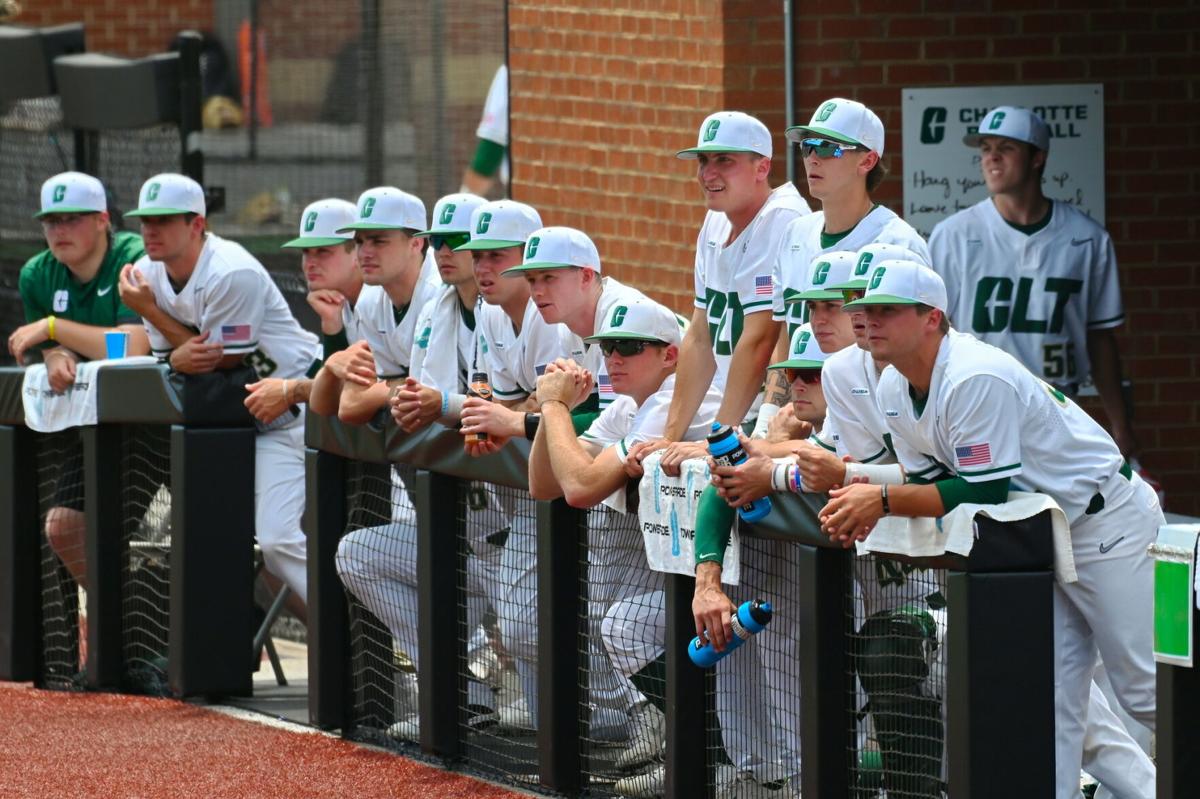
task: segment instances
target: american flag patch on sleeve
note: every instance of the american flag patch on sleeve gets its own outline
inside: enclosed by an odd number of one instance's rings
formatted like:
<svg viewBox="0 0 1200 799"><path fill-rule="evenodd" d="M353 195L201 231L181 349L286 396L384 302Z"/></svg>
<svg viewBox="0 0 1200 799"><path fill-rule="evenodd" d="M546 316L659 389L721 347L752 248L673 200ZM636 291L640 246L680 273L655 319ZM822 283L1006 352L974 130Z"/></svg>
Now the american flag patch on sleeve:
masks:
<svg viewBox="0 0 1200 799"><path fill-rule="evenodd" d="M251 339L251 326L246 324L240 325L222 325L220 329L221 340L225 343L230 343L249 342Z"/></svg>
<svg viewBox="0 0 1200 799"><path fill-rule="evenodd" d="M773 292L773 277L769 275L755 276L755 287L754 294L757 296L771 296Z"/></svg>
<svg viewBox="0 0 1200 799"><path fill-rule="evenodd" d="M990 443L981 443L964 446L959 446L955 448L955 453L960 467L984 465L991 463Z"/></svg>
<svg viewBox="0 0 1200 799"><path fill-rule="evenodd" d="M613 390L610 377L606 374L600 374L597 381L599 393L606 394L614 393Z"/></svg>

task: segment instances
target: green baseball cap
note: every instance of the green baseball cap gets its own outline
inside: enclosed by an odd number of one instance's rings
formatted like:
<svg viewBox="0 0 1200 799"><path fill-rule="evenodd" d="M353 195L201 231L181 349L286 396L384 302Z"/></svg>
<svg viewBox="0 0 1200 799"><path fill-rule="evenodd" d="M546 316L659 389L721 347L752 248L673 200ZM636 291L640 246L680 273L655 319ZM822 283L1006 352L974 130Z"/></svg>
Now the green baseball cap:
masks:
<svg viewBox="0 0 1200 799"><path fill-rule="evenodd" d="M525 246L523 264L502 271L505 276L520 272L568 268L587 268L599 273L601 269L600 257L596 246L588 236L577 229L566 227L546 227L535 231L531 234Z"/></svg>
<svg viewBox="0 0 1200 799"><path fill-rule="evenodd" d="M486 202L482 197L467 193L456 193L441 198L434 207L432 228L415 233L415 237L425 237L437 234L438 235L467 234L471 229L471 221L474 210Z"/></svg>
<svg viewBox="0 0 1200 799"><path fill-rule="evenodd" d="M165 216L191 213L203 217L207 215L203 188L195 180L181 174L165 173L152 177L143 184L139 196L139 204L137 209L123 214L127 217Z"/></svg>
<svg viewBox="0 0 1200 799"><path fill-rule="evenodd" d="M805 323L795 330L790 340L788 358L783 361L769 365L768 369L821 369L829 354L823 353L809 323Z"/></svg>
<svg viewBox="0 0 1200 799"><path fill-rule="evenodd" d="M315 201L305 208L302 215L298 237L283 244L280 248L307 248L333 246L354 240L352 234L335 232L340 228L352 223L356 219L357 213L355 206L347 201L333 198Z"/></svg>
<svg viewBox="0 0 1200 799"><path fill-rule="evenodd" d="M924 264L914 261L894 259L882 261L875 266L863 297L845 304L847 308L871 305L927 305L945 312L948 304L947 291L943 280L938 274Z"/></svg>
<svg viewBox="0 0 1200 799"><path fill-rule="evenodd" d="M831 288L832 285L846 281L858 259L858 254L850 251L834 251L816 256L810 263L808 286L802 291L785 295L785 303L804 301L839 301L844 299L842 292Z"/></svg>
<svg viewBox="0 0 1200 799"><path fill-rule="evenodd" d="M469 251L502 249L519 246L524 247L530 235L543 226L539 213L531 206L511 200L497 200L478 206L472 213L470 225L470 241L455 249Z"/></svg>

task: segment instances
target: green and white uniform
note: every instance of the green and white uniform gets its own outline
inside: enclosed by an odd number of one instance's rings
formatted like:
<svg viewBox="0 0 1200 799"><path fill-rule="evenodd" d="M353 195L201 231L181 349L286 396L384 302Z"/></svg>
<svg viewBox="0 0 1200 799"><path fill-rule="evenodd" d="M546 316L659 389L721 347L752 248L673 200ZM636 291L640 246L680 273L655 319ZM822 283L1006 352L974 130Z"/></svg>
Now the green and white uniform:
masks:
<svg viewBox="0 0 1200 799"><path fill-rule="evenodd" d="M364 286L355 307L355 314L359 320L359 331L370 346L379 378L384 380L401 379L409 374L413 344L416 338L417 319L425 303L437 294L442 286L440 280L427 279L423 273L416 282L410 302L401 308L395 306L381 286Z"/></svg>
<svg viewBox="0 0 1200 799"><path fill-rule="evenodd" d="M558 326L547 324L531 299L526 306L520 332L516 331L512 321L500 306L483 303L476 310L478 346L476 357L476 368L488 372L493 393L497 399L509 401L522 399L534 393L537 379L545 370L547 364L564 355Z"/></svg>
<svg viewBox="0 0 1200 799"><path fill-rule="evenodd" d="M1088 216L1066 203L1052 201L1049 221L1033 232L1016 228L1001 217L990 197L936 225L929 240L933 267L945 280L949 302L948 315L955 327L1012 354L1033 373L1072 396L1091 373L1086 339L1089 331L1119 326L1124 318L1114 247L1108 233Z"/></svg>
<svg viewBox="0 0 1200 799"><path fill-rule="evenodd" d="M599 344L585 342L565 325L556 325L560 339L559 349L596 377L596 391L599 401L599 409L603 411L617 399L608 376ZM595 309L593 335L599 332L617 304L626 304L637 300L650 301L641 291L621 283L611 277L601 277L601 294Z"/></svg>

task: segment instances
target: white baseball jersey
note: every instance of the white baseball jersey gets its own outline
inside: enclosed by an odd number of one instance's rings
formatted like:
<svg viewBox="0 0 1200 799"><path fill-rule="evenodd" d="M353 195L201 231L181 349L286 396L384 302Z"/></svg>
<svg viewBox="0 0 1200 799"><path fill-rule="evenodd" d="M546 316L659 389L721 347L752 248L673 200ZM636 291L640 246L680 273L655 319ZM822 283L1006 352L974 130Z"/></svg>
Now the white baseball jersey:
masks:
<svg viewBox="0 0 1200 799"><path fill-rule="evenodd" d="M640 406L629 395L620 395L598 416L580 437L586 441L597 444L604 448L617 445L619 455L623 460L632 445L640 442L662 438L674 390L675 375L671 374L664 380L659 389ZM696 441L706 439L721 401L721 393L710 386L698 411L681 440Z"/></svg>
<svg viewBox="0 0 1200 799"><path fill-rule="evenodd" d="M470 381L470 372L476 360L476 320L474 307L465 309L456 287L444 284L423 306L417 318L416 331L410 361L410 374L423 384L446 392L464 393ZM454 336L446 335L453 330Z"/></svg>
<svg viewBox="0 0 1200 799"><path fill-rule="evenodd" d="M1071 394L1091 374L1087 346L1087 331L1121 325L1124 317L1114 248L1108 233L1088 216L1069 205L1052 200L1052 215L1048 225L1030 236L1014 228L1002 218L989 197L937 224L929 238L934 267L947 285L950 321L959 329L1011 353L1034 374Z"/></svg>
<svg viewBox="0 0 1200 799"><path fill-rule="evenodd" d="M695 307L706 311L716 365L713 382L724 390L733 354L742 331L746 315L772 310L773 268L787 225L793 220L809 213L808 205L790 182L772 190L770 197L747 227L730 243L732 226L725 213L712 211L707 213L697 239L695 263ZM759 404L757 400L752 408L751 417Z"/></svg>
<svg viewBox="0 0 1200 799"><path fill-rule="evenodd" d="M205 238L195 269L185 285L177 291L172 285L164 264L144 256L135 265L153 290L157 306L178 322L209 335L209 342L222 342L225 354L242 354L260 376L293 379L304 377L319 355L319 339L298 324L279 290L262 265L240 245L209 233ZM165 357L173 349L167 338L148 321L143 321L153 353Z"/></svg>
<svg viewBox="0 0 1200 799"><path fill-rule="evenodd" d="M1014 357L967 334L952 331L941 341L924 410L918 415L909 391L909 382L893 367L885 368L878 385L878 401L893 435L897 457L909 476L922 476L928 469L926 456L971 483L1011 477L1013 489L1043 493L1055 498L1073 525L1083 514L1101 486L1118 472L1125 463L1116 445L1100 425L1061 392L1031 374Z"/></svg>
<svg viewBox="0 0 1200 799"><path fill-rule="evenodd" d="M521 400L535 392L537 376L543 373L547 364L560 357L567 357L568 353L564 351L558 325L548 325L534 303L531 299L526 306L520 332L516 331L512 321L500 306L483 303L476 311L478 345L476 367L488 373L494 395L498 400Z"/></svg>
<svg viewBox="0 0 1200 799"><path fill-rule="evenodd" d="M486 98L483 113L476 132L477 137L508 147L508 71L506 65L501 65L495 73Z"/></svg>
<svg viewBox="0 0 1200 799"><path fill-rule="evenodd" d="M790 298L810 288L811 278L810 269L813 259L822 253L836 251L856 251L871 243L887 243L907 248L928 263L930 257L926 242L915 229L889 209L878 204L844 236L824 246L822 239L825 221L823 210L792 220L786 228L774 264L772 305L773 319L787 322L789 337L803 321L803 302L787 303ZM865 265L862 277L866 278Z"/></svg>
<svg viewBox="0 0 1200 799"><path fill-rule="evenodd" d="M427 301L437 294L443 284L421 278L417 280L409 304L397 309L381 286L364 286L354 310L360 321L360 333L370 346L375 362L378 376L384 380L402 378L408 375L418 316Z"/></svg>
<svg viewBox="0 0 1200 799"><path fill-rule="evenodd" d="M559 349L595 376L600 409L604 411L617 397L609 380L599 343L586 343L566 326L556 325L560 339ZM650 301L641 291L623 284L610 277L603 277L601 281L602 291L595 310L593 335L599 333L604 323L609 317L614 306L621 303L628 303L638 299Z"/></svg>
<svg viewBox="0 0 1200 799"><path fill-rule="evenodd" d="M364 339L361 320L355 311L356 303L354 307L347 301L341 306L341 317L343 325L343 330L347 341L351 344ZM379 289L377 287L363 285L360 291L359 300L368 295L368 289Z"/></svg>

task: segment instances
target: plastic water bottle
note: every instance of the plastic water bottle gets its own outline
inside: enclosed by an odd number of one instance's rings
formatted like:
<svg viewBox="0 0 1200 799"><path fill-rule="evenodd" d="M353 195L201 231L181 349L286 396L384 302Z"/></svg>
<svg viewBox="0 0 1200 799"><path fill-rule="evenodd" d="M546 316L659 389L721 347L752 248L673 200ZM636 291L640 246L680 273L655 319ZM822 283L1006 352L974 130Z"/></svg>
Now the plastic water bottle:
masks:
<svg viewBox="0 0 1200 799"><path fill-rule="evenodd" d="M688 647L688 653L692 661L701 668L709 668L740 646L754 634L761 632L774 616L770 603L757 600L744 602L730 618L733 636L722 651L716 651L712 643L702 645L699 637L694 637Z"/></svg>
<svg viewBox="0 0 1200 799"><path fill-rule="evenodd" d="M712 433L707 437L709 453L719 466L734 466L746 461L748 457L732 427L714 422L712 426ZM771 512L772 504L769 498L763 497L740 507L737 512L744 521L751 523L759 521Z"/></svg>

